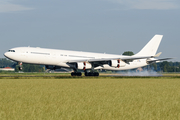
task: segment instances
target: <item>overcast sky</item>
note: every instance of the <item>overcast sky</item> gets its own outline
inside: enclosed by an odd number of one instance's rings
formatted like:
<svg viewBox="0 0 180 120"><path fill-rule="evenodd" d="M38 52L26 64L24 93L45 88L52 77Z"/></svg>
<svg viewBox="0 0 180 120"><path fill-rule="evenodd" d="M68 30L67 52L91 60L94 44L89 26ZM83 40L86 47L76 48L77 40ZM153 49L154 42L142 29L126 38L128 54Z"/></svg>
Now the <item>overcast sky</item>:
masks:
<svg viewBox="0 0 180 120"><path fill-rule="evenodd" d="M9 49L15 47L26 46L50 48L83 51L106 53L121 54L125 51L132 51L135 53L139 52L152 37L156 34L160 34L164 35L163 39L157 52L163 52L160 58L169 57L176 57L171 61L180 61L180 1L178 0L0 0L0 58L4 58L3 53Z"/></svg>

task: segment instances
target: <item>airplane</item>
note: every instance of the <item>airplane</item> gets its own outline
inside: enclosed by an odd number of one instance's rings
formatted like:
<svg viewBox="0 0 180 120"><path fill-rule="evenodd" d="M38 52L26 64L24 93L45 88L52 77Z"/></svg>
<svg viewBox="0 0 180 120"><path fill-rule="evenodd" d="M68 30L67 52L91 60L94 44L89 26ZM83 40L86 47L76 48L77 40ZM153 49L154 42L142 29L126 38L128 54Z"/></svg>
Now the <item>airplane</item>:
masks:
<svg viewBox="0 0 180 120"><path fill-rule="evenodd" d="M172 58L157 59L155 58L160 56L161 52L157 54L156 53L163 36L164 35L155 35L145 46L142 50L136 54L132 56L117 55L113 54L97 53L88 52L76 51L63 50L34 47L19 47L13 48L4 53L4 56L9 59L18 62L20 66L18 70L22 70L22 63L45 65L47 69L55 70L56 69L65 68L69 68L74 70L75 71L70 74L73 76L81 76L82 74L83 73L77 71L79 70L83 70L85 74L85 76L99 76L99 73L94 71L99 69L106 70L111 70L116 71L133 69L141 67L146 66L152 63L156 63L161 61L170 59Z"/></svg>

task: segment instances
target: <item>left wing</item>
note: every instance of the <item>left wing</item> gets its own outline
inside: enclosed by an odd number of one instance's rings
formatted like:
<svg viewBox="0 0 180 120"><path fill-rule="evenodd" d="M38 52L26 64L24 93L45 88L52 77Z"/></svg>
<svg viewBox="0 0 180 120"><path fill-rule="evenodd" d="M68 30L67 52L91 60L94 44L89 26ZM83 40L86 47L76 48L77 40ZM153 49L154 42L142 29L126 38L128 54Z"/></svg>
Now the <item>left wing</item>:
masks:
<svg viewBox="0 0 180 120"><path fill-rule="evenodd" d="M154 58L154 56L122 56L124 57L114 58L108 58L94 59L85 59L81 60L83 59L79 60L71 60L66 62L69 63L82 62L87 62L91 63L96 62L103 62L112 60L116 60L120 59L125 61L126 60L132 60L139 59L150 58Z"/></svg>
<svg viewBox="0 0 180 120"><path fill-rule="evenodd" d="M158 57L163 53L161 52L153 56L135 56L137 55L131 56L125 56L117 58L108 58L94 59L82 59L84 60L80 59L67 61L67 63L83 62L91 62L89 63L94 62L103 62L112 60L116 60L120 59L124 61L126 61L138 59L153 58Z"/></svg>

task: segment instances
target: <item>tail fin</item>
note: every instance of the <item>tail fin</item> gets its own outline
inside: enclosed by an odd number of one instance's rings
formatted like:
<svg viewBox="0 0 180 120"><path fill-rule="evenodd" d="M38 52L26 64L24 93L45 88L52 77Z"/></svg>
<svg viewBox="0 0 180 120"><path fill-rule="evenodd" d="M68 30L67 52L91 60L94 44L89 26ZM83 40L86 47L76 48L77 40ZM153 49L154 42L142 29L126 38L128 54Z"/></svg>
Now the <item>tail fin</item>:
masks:
<svg viewBox="0 0 180 120"><path fill-rule="evenodd" d="M135 55L136 56L154 56L156 53L160 43L162 39L163 35L155 35L146 45L140 52Z"/></svg>

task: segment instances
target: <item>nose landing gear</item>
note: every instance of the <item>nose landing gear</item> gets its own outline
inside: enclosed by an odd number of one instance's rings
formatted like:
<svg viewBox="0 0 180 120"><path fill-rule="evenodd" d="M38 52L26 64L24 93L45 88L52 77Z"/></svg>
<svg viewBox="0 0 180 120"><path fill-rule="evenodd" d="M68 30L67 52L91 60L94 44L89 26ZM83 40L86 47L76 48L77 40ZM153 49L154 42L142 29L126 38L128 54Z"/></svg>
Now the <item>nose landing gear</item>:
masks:
<svg viewBox="0 0 180 120"><path fill-rule="evenodd" d="M17 63L19 64L19 70L22 71L22 62Z"/></svg>

